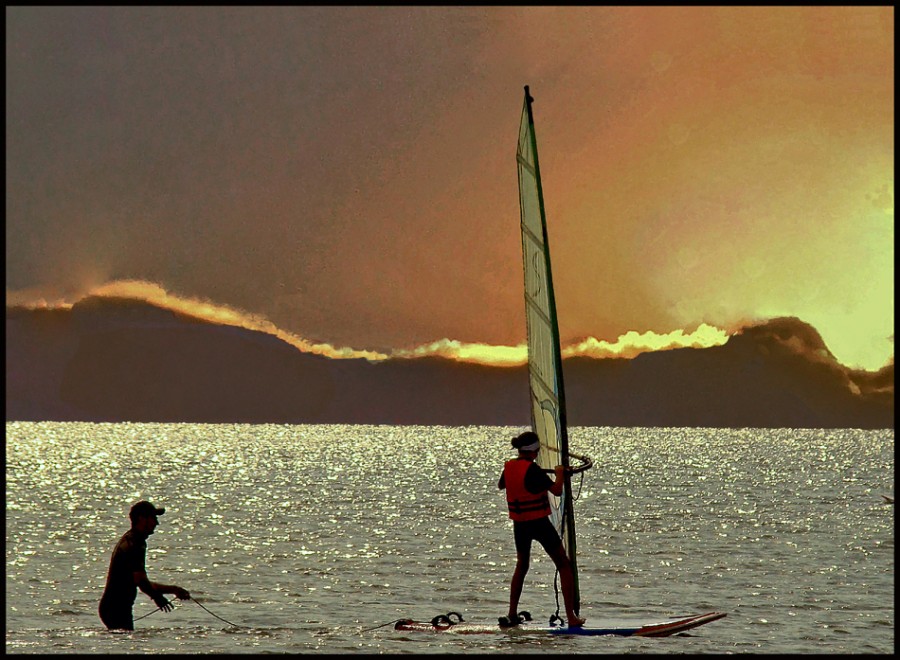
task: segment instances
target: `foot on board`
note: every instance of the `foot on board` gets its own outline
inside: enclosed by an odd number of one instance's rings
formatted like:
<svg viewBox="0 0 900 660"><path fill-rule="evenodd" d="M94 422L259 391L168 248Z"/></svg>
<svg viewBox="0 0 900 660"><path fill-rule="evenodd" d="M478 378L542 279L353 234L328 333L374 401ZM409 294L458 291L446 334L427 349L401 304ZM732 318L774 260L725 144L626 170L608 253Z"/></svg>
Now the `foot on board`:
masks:
<svg viewBox="0 0 900 660"><path fill-rule="evenodd" d="M503 616L498 618L498 623L501 628L507 628L516 626L522 623L523 619L517 615L510 616Z"/></svg>
<svg viewBox="0 0 900 660"><path fill-rule="evenodd" d="M584 625L587 619L576 616L574 617L569 617L567 620L568 627L580 627Z"/></svg>

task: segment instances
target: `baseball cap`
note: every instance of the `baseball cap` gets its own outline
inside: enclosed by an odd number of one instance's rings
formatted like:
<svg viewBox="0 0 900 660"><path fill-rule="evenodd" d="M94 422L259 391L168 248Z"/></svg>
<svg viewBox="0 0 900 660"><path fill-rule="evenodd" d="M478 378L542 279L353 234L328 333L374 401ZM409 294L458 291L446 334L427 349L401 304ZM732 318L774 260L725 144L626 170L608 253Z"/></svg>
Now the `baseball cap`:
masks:
<svg viewBox="0 0 900 660"><path fill-rule="evenodd" d="M138 516L157 516L165 513L165 508L157 507L148 501L140 501L132 506L129 515L129 516L133 522Z"/></svg>

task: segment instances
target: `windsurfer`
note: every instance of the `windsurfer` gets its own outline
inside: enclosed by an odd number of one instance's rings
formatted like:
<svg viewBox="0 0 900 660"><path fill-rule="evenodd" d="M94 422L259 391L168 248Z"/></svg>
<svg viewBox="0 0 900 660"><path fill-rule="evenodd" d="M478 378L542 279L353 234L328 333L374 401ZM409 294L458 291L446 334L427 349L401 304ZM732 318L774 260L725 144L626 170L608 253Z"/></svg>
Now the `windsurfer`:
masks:
<svg viewBox="0 0 900 660"><path fill-rule="evenodd" d="M147 545L146 540L154 531L159 523L158 516L165 512L165 508L158 508L146 500L133 505L129 514L132 526L120 539L112 552L105 588L99 604L99 616L108 629L134 630L132 610L138 587L152 599L161 610L168 612L174 608L163 595L169 593L182 600L190 599L190 592L178 586L161 584L149 581L145 566Z"/></svg>
<svg viewBox="0 0 900 660"><path fill-rule="evenodd" d="M544 548L555 564L559 573L566 611L567 622L570 627L581 626L586 622L574 611L574 580L571 565L561 540L549 517L551 512L547 491L559 497L564 485L563 466L555 467L555 481L550 479L535 462L539 448L539 437L532 431L526 431L512 440L512 445L519 453L517 458L506 462L498 484L499 489L505 489L510 518L513 522L517 559L516 566L510 585L510 600L508 617L500 622L515 626L521 622L517 611L525 577L529 568L532 541L537 540Z"/></svg>

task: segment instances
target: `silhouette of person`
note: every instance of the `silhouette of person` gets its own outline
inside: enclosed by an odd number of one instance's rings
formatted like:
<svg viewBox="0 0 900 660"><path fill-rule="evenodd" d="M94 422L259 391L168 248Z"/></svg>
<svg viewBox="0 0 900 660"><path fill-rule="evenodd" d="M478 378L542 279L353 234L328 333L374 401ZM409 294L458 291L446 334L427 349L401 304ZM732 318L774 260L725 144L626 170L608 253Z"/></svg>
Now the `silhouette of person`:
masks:
<svg viewBox="0 0 900 660"><path fill-rule="evenodd" d="M517 610L525 578L529 567L532 541L538 541L554 562L559 573L566 611L567 622L570 627L581 626L586 622L574 611L574 580L571 565L560 538L550 519L551 510L547 491L560 497L564 485L563 466L555 466L555 482L534 462L539 452L539 437L532 431L526 431L512 440L512 446L519 451L518 457L506 462L498 484L498 489L505 489L509 515L513 522L517 559L516 566L510 585L510 599L508 616L500 619L501 626L516 625L521 622Z"/></svg>
<svg viewBox="0 0 900 660"><path fill-rule="evenodd" d="M151 582L148 578L145 567L147 546L146 539L152 534L159 523L158 516L164 514L165 508L158 508L146 500L132 505L129 515L132 526L119 540L112 553L105 588L99 604L99 616L108 629L134 630L133 609L138 587L152 599L160 609L167 612L173 609L171 604L163 594L173 594L181 600L191 599L189 592L178 586Z"/></svg>

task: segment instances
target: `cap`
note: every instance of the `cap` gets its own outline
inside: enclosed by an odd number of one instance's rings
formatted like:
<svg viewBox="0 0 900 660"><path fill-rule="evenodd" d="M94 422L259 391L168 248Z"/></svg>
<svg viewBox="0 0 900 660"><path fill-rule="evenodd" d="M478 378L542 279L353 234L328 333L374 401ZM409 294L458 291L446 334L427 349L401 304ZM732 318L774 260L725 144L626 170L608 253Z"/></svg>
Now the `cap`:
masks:
<svg viewBox="0 0 900 660"><path fill-rule="evenodd" d="M157 507L148 501L140 501L132 506L129 515L130 519L133 521L140 516L157 516L165 513L165 508Z"/></svg>

